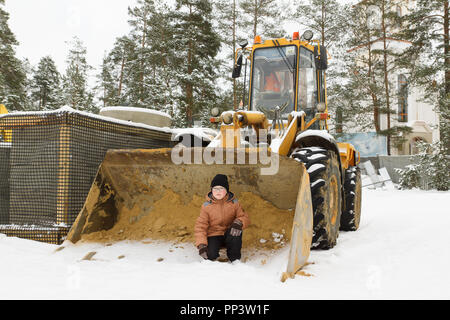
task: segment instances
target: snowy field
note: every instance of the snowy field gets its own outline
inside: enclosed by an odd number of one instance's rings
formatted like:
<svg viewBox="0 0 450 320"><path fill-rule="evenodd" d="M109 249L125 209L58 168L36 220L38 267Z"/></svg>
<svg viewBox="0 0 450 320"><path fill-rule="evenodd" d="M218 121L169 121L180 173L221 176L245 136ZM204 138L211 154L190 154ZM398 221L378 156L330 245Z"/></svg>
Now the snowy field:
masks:
<svg viewBox="0 0 450 320"><path fill-rule="evenodd" d="M57 246L0 235L0 299L227 299L434 299L450 299L450 192L424 191L388 191L363 189L363 199L361 228L356 232L341 232L337 246L330 251L312 251L309 264L304 270L312 276L298 276L283 283L278 280L285 269L287 260L287 248L268 258L262 256L243 263L235 264L220 262L202 261L193 245L176 246L162 243L119 243L108 246L90 244L66 246L63 250L54 252ZM93 250L98 253L90 260L82 260L85 255ZM268 261L264 264L260 263L264 259Z"/></svg>

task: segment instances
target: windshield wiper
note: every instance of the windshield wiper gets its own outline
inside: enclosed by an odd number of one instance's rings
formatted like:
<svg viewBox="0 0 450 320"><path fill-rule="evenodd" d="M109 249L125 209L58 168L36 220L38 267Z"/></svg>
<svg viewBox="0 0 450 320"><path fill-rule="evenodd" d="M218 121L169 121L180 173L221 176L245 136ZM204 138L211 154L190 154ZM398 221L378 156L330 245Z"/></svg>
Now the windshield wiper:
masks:
<svg viewBox="0 0 450 320"><path fill-rule="evenodd" d="M275 47L276 47L288 68L291 73L294 73L295 69L293 68L295 67L290 64L289 60L285 54L283 50L278 42L278 40L273 40L274 45L275 43Z"/></svg>
<svg viewBox="0 0 450 320"><path fill-rule="evenodd" d="M296 75L295 70L296 72L296 61L297 61L294 57L294 66L291 66L289 60L282 49L281 50L281 46L278 41L279 40L273 40L273 42L278 50L289 70L292 74L294 87L296 86Z"/></svg>

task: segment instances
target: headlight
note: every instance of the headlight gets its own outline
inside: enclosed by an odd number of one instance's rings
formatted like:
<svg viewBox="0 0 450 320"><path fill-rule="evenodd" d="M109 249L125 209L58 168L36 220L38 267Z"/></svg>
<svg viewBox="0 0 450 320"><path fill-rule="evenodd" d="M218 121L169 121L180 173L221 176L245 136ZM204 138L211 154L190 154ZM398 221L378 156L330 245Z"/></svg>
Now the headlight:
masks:
<svg viewBox="0 0 450 320"><path fill-rule="evenodd" d="M312 31L311 30L307 30L303 33L302 38L306 40L306 41L310 41L313 37L314 35Z"/></svg>
<svg viewBox="0 0 450 320"><path fill-rule="evenodd" d="M316 107L319 112L324 112L326 111L326 107L325 103L321 102L322 103L318 103Z"/></svg>
<svg viewBox="0 0 450 320"><path fill-rule="evenodd" d="M223 113L221 117L222 117L222 121L226 124L227 124L227 125L232 123L233 121L233 114L230 112L227 112Z"/></svg>
<svg viewBox="0 0 450 320"><path fill-rule="evenodd" d="M215 108L211 109L211 114L214 118L215 117L219 116L220 111L217 107L213 107Z"/></svg>

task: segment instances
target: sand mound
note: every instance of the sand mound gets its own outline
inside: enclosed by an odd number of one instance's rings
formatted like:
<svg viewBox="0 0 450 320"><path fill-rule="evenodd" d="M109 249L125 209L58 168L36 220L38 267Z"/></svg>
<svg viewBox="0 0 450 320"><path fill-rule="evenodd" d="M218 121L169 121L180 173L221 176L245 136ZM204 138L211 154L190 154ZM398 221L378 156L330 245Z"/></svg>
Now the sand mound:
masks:
<svg viewBox="0 0 450 320"><path fill-rule="evenodd" d="M155 202L149 214L143 215L143 211L138 203L130 210L122 206L119 215L119 219L112 229L83 235L81 240L85 242L113 242L127 240L145 240L150 239L168 241L179 243L186 242L194 243L194 225L204 201L204 197L195 196L187 205L183 204L179 195L168 189L162 198ZM249 192L243 192L238 199L242 207L249 215L252 224L243 232L243 248L262 249L278 249L287 244L291 233L294 210L282 210L275 207L270 203Z"/></svg>

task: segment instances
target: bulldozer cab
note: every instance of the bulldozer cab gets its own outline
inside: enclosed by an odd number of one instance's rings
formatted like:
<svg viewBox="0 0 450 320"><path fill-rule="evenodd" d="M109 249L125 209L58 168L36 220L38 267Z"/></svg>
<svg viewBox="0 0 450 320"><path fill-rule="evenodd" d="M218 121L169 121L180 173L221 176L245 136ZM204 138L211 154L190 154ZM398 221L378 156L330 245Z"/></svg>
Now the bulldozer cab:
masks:
<svg viewBox="0 0 450 320"><path fill-rule="evenodd" d="M251 62L249 97L248 109L252 111L259 111L264 112L269 120L273 120L275 114L274 109L279 107L281 119L287 119L289 114L293 111L304 111L306 115L306 120L310 121L316 115L316 107L318 103L326 103L325 75L324 71L327 67L326 56L326 48L310 41L301 41L296 35L291 39L280 38L262 42L258 36L252 48L244 48L243 50L249 53L248 58ZM241 55L238 49L236 62ZM235 71L234 78L238 75Z"/></svg>
<svg viewBox="0 0 450 320"><path fill-rule="evenodd" d="M250 110L268 112L279 106L283 106L282 115L286 116L295 109L295 87L294 87L296 72L296 46L262 48L254 52L253 56L251 86Z"/></svg>

